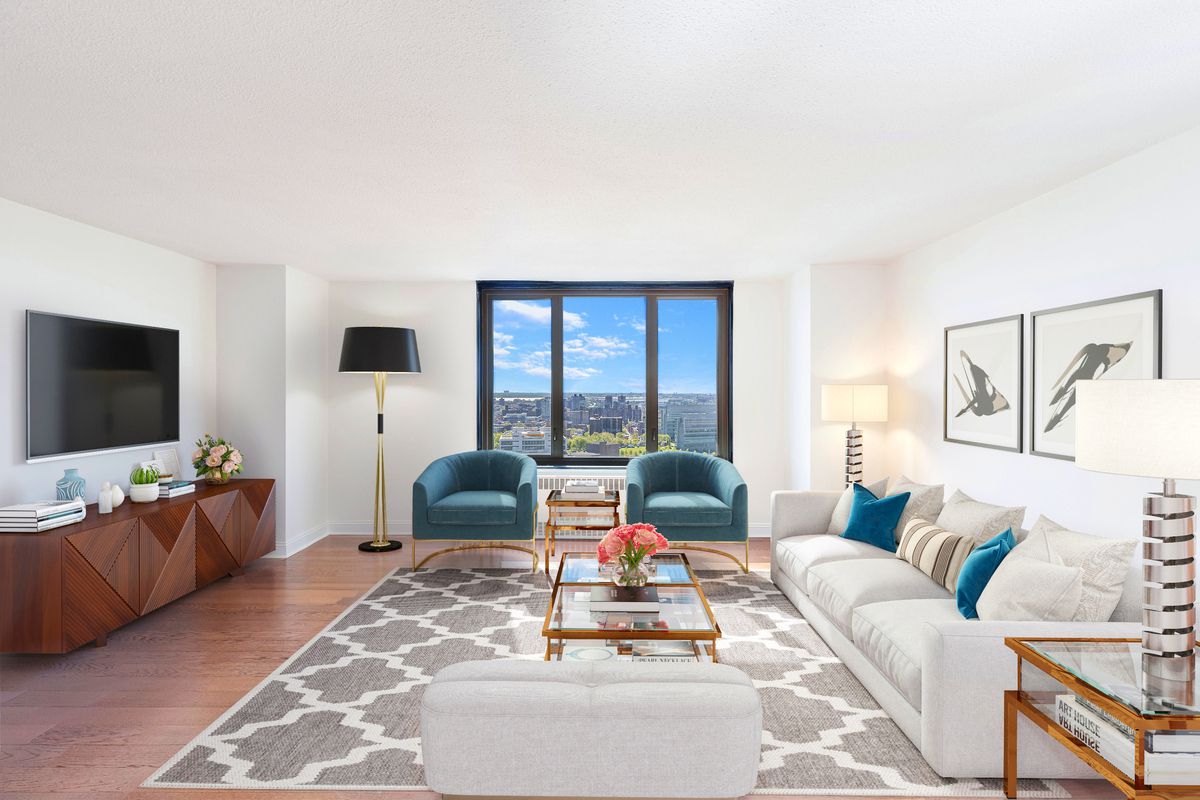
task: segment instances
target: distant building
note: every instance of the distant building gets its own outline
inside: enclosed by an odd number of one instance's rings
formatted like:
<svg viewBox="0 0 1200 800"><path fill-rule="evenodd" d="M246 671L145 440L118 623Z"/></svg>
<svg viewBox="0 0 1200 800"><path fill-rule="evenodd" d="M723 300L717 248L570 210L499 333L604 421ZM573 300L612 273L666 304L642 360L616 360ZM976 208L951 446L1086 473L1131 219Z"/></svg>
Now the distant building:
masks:
<svg viewBox="0 0 1200 800"><path fill-rule="evenodd" d="M588 419L589 433L620 433L623 429L623 418L618 416L601 416Z"/></svg>
<svg viewBox="0 0 1200 800"><path fill-rule="evenodd" d="M660 433L667 434L678 449L702 452L717 452L717 411L715 400L707 402L691 400L673 399L663 405Z"/></svg>
<svg viewBox="0 0 1200 800"><path fill-rule="evenodd" d="M597 443L593 442L586 445L588 455L611 456L615 457L620 455L620 449L621 445L617 443Z"/></svg>
<svg viewBox="0 0 1200 800"><path fill-rule="evenodd" d="M552 434L548 427L534 430L516 430L504 433L499 438L499 449L526 454L551 454Z"/></svg>

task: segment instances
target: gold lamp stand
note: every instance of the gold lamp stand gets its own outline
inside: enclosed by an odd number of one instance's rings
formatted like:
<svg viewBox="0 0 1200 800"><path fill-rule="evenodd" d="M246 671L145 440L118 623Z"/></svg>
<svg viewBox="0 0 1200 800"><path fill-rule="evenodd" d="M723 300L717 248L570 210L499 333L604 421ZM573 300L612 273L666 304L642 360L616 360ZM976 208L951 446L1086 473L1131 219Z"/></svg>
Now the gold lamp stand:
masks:
<svg viewBox="0 0 1200 800"><path fill-rule="evenodd" d="M387 372L374 372L374 378L377 407L377 448L373 527L373 540L358 545L359 550L367 552L384 552L402 549L402 543L388 540L387 531L387 514L384 451L384 406L387 378Z"/></svg>

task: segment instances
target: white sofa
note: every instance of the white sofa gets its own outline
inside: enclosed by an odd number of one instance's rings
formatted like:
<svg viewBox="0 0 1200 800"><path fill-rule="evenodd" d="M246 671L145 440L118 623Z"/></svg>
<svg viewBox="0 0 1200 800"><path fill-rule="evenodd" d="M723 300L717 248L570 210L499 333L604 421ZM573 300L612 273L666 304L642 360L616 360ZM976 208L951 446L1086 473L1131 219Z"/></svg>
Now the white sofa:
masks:
<svg viewBox="0 0 1200 800"><path fill-rule="evenodd" d="M1121 600L1109 623L968 621L962 617L951 594L919 570L885 550L826 533L840 491L785 491L772 494L772 580L913 742L934 770L944 777L1001 777L1003 768L1003 690L1016 688L1016 657L1004 644L1005 637L1136 637L1140 635L1140 574L1133 563ZM1022 717L1019 732L1019 772L1021 777L1058 778L1096 777L1094 772Z"/></svg>

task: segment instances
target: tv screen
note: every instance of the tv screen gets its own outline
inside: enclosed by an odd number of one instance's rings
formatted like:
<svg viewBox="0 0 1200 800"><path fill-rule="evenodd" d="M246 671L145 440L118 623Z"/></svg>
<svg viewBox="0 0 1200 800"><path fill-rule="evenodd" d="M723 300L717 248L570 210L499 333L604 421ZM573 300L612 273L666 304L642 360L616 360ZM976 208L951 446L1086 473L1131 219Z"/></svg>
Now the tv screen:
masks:
<svg viewBox="0 0 1200 800"><path fill-rule="evenodd" d="M53 456L178 441L179 437L179 332L173 330L27 311L27 458L31 460Z"/></svg>

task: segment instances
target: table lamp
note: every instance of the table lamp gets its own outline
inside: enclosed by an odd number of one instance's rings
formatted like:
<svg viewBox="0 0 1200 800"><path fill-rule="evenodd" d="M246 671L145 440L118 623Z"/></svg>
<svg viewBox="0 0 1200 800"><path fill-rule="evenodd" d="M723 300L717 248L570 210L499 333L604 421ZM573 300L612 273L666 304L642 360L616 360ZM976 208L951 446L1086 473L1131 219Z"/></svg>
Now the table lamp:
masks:
<svg viewBox="0 0 1200 800"><path fill-rule="evenodd" d="M863 448L862 430L857 429L857 422L886 422L888 390L886 385L827 384L822 386L822 420L828 422L850 422L851 426L846 433L845 476L846 485L862 482Z"/></svg>
<svg viewBox="0 0 1200 800"><path fill-rule="evenodd" d="M420 373L421 369L415 333L412 329L392 327L347 327L344 332L338 372L374 373L377 414L377 446L373 532L373 541L361 543L358 549L368 552L384 552L400 549L403 543L390 541L387 536L386 491L384 461L384 405L387 377L388 373Z"/></svg>
<svg viewBox="0 0 1200 800"><path fill-rule="evenodd" d="M1162 479L1162 490L1143 497L1143 597L1142 642L1144 679L1164 678L1190 682L1194 677L1195 658L1196 578L1194 527L1195 497L1176 493L1175 479L1200 479L1200 380L1080 380L1076 385L1076 465L1094 471Z"/></svg>

